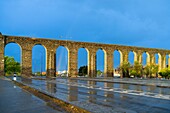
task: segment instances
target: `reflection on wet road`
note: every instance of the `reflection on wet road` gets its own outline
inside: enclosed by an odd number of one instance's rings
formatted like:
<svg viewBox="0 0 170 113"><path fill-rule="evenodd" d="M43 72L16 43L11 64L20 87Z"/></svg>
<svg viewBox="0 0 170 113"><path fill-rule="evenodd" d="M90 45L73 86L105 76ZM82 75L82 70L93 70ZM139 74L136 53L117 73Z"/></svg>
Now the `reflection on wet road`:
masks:
<svg viewBox="0 0 170 113"><path fill-rule="evenodd" d="M46 102L38 98L16 86L10 81L5 79L2 77L0 77L0 113L57 113L66 113L65 111L58 107L58 109L54 109L49 106Z"/></svg>
<svg viewBox="0 0 170 113"><path fill-rule="evenodd" d="M115 83L107 82L102 82L90 80L82 80L66 79L58 78L54 80L22 80L21 79L22 82L47 93L52 95L53 96L61 99L68 102L86 109L92 112L97 112L95 113L104 112L116 112L142 112L140 113L147 112L158 112L165 113L170 111L170 88L151 86L136 85L130 84Z"/></svg>

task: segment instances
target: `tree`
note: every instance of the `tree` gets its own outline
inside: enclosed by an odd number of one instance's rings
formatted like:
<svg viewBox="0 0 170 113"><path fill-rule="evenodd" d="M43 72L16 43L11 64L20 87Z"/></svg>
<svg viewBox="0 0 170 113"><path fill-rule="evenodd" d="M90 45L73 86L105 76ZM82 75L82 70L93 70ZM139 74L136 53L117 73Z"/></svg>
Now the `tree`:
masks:
<svg viewBox="0 0 170 113"><path fill-rule="evenodd" d="M149 64L151 65L147 65L144 69L144 74L148 77L155 77L157 75L158 71L158 65L156 64Z"/></svg>
<svg viewBox="0 0 170 113"><path fill-rule="evenodd" d="M131 70L130 68L130 75L134 75L136 77L141 77L142 75L142 64L141 64L137 61L135 61L133 66Z"/></svg>
<svg viewBox="0 0 170 113"><path fill-rule="evenodd" d="M165 68L163 69L159 72L159 73L161 77L166 78L170 78L170 68Z"/></svg>
<svg viewBox="0 0 170 113"><path fill-rule="evenodd" d="M102 72L101 70L97 70L97 76L101 76Z"/></svg>
<svg viewBox="0 0 170 113"><path fill-rule="evenodd" d="M87 75L87 68L89 67L85 66L81 66L79 69L79 72L78 72L80 76L84 76Z"/></svg>
<svg viewBox="0 0 170 113"><path fill-rule="evenodd" d="M5 56L4 60L5 58L5 74L7 74L20 73L21 71L21 67L19 62L15 61L16 60L12 57Z"/></svg>
<svg viewBox="0 0 170 113"><path fill-rule="evenodd" d="M130 77L129 74L130 67L130 63L128 62L124 62L120 65L120 69L122 73L123 77Z"/></svg>

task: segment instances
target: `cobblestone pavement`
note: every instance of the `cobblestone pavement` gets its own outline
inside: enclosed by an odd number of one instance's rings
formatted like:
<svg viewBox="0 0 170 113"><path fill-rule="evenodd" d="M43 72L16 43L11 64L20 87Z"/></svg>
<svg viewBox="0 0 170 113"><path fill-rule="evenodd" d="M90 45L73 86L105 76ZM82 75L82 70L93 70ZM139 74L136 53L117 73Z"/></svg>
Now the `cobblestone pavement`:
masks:
<svg viewBox="0 0 170 113"><path fill-rule="evenodd" d="M46 105L46 104L47 103L42 100L23 90L16 86L10 81L2 77L0 79L0 113L60 113L65 111L59 111L52 108Z"/></svg>

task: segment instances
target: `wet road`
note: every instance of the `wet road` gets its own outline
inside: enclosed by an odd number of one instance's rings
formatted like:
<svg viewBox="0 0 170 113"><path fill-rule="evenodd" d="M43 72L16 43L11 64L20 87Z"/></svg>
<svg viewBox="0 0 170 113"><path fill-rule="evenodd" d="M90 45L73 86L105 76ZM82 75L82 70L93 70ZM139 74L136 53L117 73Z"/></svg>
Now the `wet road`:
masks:
<svg viewBox="0 0 170 113"><path fill-rule="evenodd" d="M159 113L157 112L165 113L169 113L170 109L170 88L166 88L153 86L133 85L133 84L112 83L89 80L88 79L84 80L80 80L64 79L59 78L55 80L25 80L27 79L20 80L24 83L40 90L53 96L61 99L68 102L83 108L95 113L102 113L106 112L109 113L116 112L143 113L149 112L150 113Z"/></svg>
<svg viewBox="0 0 170 113"><path fill-rule="evenodd" d="M0 113L61 113L62 111L52 109L51 107L47 106L45 102L38 98L27 92L26 92L13 84L12 82L8 80L3 80L5 79L1 77L0 80Z"/></svg>

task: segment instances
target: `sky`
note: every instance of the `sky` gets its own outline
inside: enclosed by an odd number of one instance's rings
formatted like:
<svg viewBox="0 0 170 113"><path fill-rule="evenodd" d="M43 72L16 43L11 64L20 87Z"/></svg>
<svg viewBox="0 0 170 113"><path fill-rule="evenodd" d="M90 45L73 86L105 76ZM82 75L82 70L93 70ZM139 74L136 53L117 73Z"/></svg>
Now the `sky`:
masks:
<svg viewBox="0 0 170 113"><path fill-rule="evenodd" d="M19 36L42 37L55 39L76 41L95 42L126 45L157 48L169 49L170 35L170 0L44 0L42 3L42 0L0 0L0 31L2 34ZM7 49L6 54L11 53ZM12 51L18 51L13 46L14 50ZM37 46L37 51L39 50Z"/></svg>

